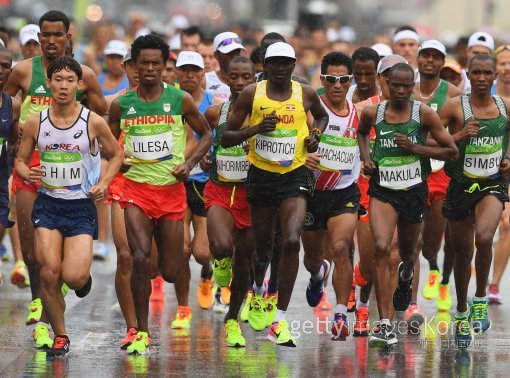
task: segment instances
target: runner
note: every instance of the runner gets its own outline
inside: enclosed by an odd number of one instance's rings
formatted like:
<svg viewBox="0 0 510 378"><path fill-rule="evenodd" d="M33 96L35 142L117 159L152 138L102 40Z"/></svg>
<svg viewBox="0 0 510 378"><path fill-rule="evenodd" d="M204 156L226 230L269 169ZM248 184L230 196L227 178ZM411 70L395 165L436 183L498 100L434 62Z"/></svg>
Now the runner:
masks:
<svg viewBox="0 0 510 378"><path fill-rule="evenodd" d="M472 58L468 66L468 76L472 90L470 94L448 100L443 106L440 113L443 124L448 125L450 133L455 137L460 153L460 158L456 161L447 162L445 168L446 174L451 177L443 207L443 214L447 219L455 254L454 272L457 297L455 340L458 348L467 348L472 342L472 332L481 333L487 331L491 326L486 295L486 286L492 260L492 248L493 240L505 203L509 200L507 178L510 174L508 143L508 113L509 103L495 95L491 95L491 87L496 77L495 61L490 55L480 54ZM476 246L475 268L476 272L476 291L471 304L467 304L467 294L471 273L471 262L474 252Z"/></svg>
<svg viewBox="0 0 510 378"><path fill-rule="evenodd" d="M32 215L35 231L36 255L41 271L41 295L43 304L55 335L53 343L47 351L47 358L62 356L68 353L70 344L64 321L65 302L61 290L62 280L81 298L90 293L92 282L90 268L92 261L92 240L97 231L97 219L94 201L101 201L108 186L121 166L122 153L103 118L76 103L76 93L82 82L83 73L80 64L68 57L61 57L53 60L47 71L49 89L52 93L53 107L32 116L26 121L16 167L18 175L24 180L35 184L42 181ZM99 142L110 158L105 175L99 178L100 165ZM41 153L41 166L30 167L30 159L36 145Z"/></svg>
<svg viewBox="0 0 510 378"><path fill-rule="evenodd" d="M473 57L477 55L482 54L492 56L495 45L493 37L488 33L479 31L472 34L469 38L467 46L467 61L470 62ZM468 77L468 73L466 68L463 68L461 73L463 85L462 89L464 94L467 94L471 92L471 88L470 81Z"/></svg>
<svg viewBox="0 0 510 378"><path fill-rule="evenodd" d="M19 122L21 130L24 130L24 125L29 116L50 107L53 102L50 91L46 83L46 75L47 69L51 62L57 58L65 55L65 45L71 39L68 33L70 21L64 13L56 10L51 10L40 17L39 22L40 31L39 38L43 55L19 62L13 69L6 86L6 92L13 97L21 91L22 103ZM34 324L40 321L45 321L40 295L40 269L35 256L34 245L34 231L31 219L32 209L37 196L38 184L32 182L26 183L14 171L13 176L13 186L16 193L16 215L20 234L24 236L20 239L23 257L28 269L32 294L32 301L29 306L29 313L26 319L27 324ZM86 95L89 108L99 114L103 114L106 110L106 105L96 74L88 67L82 66L83 76L82 85L77 94L77 100ZM34 334L35 344L41 346L36 339L41 335L47 340L48 328L40 322ZM37 149L32 156L31 167L39 166L39 153ZM67 288L63 286L64 293Z"/></svg>
<svg viewBox="0 0 510 378"><path fill-rule="evenodd" d="M114 94L128 87L129 83L124 67L122 63L127 52L127 46L125 42L118 40L110 40L106 46L104 51L105 59L106 71L98 77L102 90L103 95L106 96Z"/></svg>
<svg viewBox="0 0 510 378"><path fill-rule="evenodd" d="M176 282L182 270L184 239L183 221L186 208L184 184L179 181L186 181L190 171L206 153L211 143L211 132L204 117L200 114L191 95L161 82L161 76L169 55L169 46L157 35L146 35L136 39L132 46L132 58L136 63L139 81L138 89L130 91L113 102L110 111L110 126L116 139L124 131L124 152L131 162L130 167L124 175L126 179L119 204L124 208L128 243L133 256L133 268L131 283L137 322L137 337L126 350L131 354L144 354L150 344L148 324L149 298L151 290L150 274L151 268L151 244L154 235L158 249L158 266L162 276L168 282ZM184 122L200 135L200 141L190 157L185 161L186 128Z"/></svg>
<svg viewBox="0 0 510 378"><path fill-rule="evenodd" d="M276 220L279 214L282 231L283 252L279 275L278 309L267 339L279 345L297 346L290 332L286 317L286 313L299 265L300 235L306 211L306 196L312 195L315 183L312 172L305 167L306 151L314 152L317 148L320 135L327 126L328 116L322 107L318 96L311 87L291 80L296 60L294 49L289 44L278 42L268 46L265 57L265 68L268 73L268 79L247 87L240 95L222 138L222 147L235 146L250 138L250 149L248 157L251 164L248 174L248 191L247 196L251 206L251 218L257 255L254 267L255 282L253 286L254 294L251 306L257 309L251 318L258 320L256 328L263 330L267 321L265 309L260 304L266 289L263 282L266 268L272 256ZM314 127L311 132L306 125L306 114L309 110L314 118ZM327 272L322 268L313 275L319 279L323 278ZM250 116L249 128L241 129L246 116ZM321 297L322 290L315 293Z"/></svg>
<svg viewBox="0 0 510 378"><path fill-rule="evenodd" d="M375 243L375 267L373 276L380 319L380 327L370 335L369 344L375 346L385 346L395 344L397 340L389 320L389 276L388 263L391 241L397 224L400 257L402 261L399 266L399 279L398 286L393 295L393 305L396 311L406 311L411 300L411 289L416 256L415 250L426 206L427 188L425 180L430 170L429 158L446 159L454 158L457 154L453 140L444 129L439 118L434 111L418 102L409 100L413 88L414 78L414 71L410 65L403 63L398 63L391 68L388 81L391 99L363 110L358 131L358 137L365 173L371 176L369 189L371 214L370 223ZM424 146L428 131L441 147L428 147ZM369 145L371 128L375 128L376 136L372 158Z"/></svg>
<svg viewBox="0 0 510 378"><path fill-rule="evenodd" d="M446 59L443 67L440 74L440 78L456 86L457 87L462 88L462 67L456 60Z"/></svg>
<svg viewBox="0 0 510 378"><path fill-rule="evenodd" d="M335 266L332 277L337 302L332 330L333 340L344 340L349 334L349 326L347 320L347 304L352 285L353 268L348 254L353 239L358 217L360 194L356 181L360 172L360 161L356 135L359 119L353 104L345 98L352 81L352 60L348 55L338 52L330 52L323 57L321 65L321 83L326 93L319 98L329 117L329 124L322 135L317 153L309 155L307 166L315 169L316 182L314 195L308 202L302 239L306 257L304 261L306 269L312 273L320 271L323 264L325 274L329 269L329 261L325 259L325 252L328 248ZM307 291L307 301L312 308L318 305L323 295L316 296L316 291L322 291L322 277L311 276Z"/></svg>
<svg viewBox="0 0 510 378"><path fill-rule="evenodd" d="M350 87L347 99L355 103L363 101L380 93L380 90L377 85L376 81L377 69L379 61L379 56L375 50L367 47L360 47L352 54L353 68L353 74L356 85Z"/></svg>
<svg viewBox="0 0 510 378"><path fill-rule="evenodd" d="M251 259L254 248L249 215L250 210L246 197L246 184L249 165L246 154L242 146L236 146L229 148L222 148L220 144L223 132L227 126L227 119L241 92L246 86L254 82L254 64L245 57L235 57L230 63L228 68L230 88L232 93L232 99L222 104L210 107L205 113L210 125L217 131L213 143L212 164L210 172L210 179L207 183L204 192L204 199L207 211L207 225L211 252L216 260L235 259L231 271L229 266L221 272L218 268L214 273L223 279L224 283L230 283L231 293L229 310L225 317L226 346L235 347L244 347L246 343L241 331L237 318L245 295L250 284L251 270ZM248 126L245 121L242 126Z"/></svg>
<svg viewBox="0 0 510 378"><path fill-rule="evenodd" d="M417 73L417 61L418 51L420 44L420 38L418 34L416 29L408 25L404 25L396 29L393 36L393 52L396 54L401 56L406 59L413 68ZM419 77L415 77L415 81L419 81Z"/></svg>
<svg viewBox="0 0 510 378"><path fill-rule="evenodd" d="M38 25L34 24L29 24L21 28L19 34L19 38L23 59L29 59L42 54L41 47L38 36L40 29Z"/></svg>

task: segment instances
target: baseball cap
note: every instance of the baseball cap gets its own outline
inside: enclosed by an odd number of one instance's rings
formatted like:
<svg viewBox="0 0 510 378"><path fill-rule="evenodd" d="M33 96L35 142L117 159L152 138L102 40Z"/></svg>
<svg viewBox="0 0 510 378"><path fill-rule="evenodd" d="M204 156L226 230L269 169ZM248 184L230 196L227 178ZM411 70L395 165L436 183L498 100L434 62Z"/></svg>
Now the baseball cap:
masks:
<svg viewBox="0 0 510 378"><path fill-rule="evenodd" d="M489 34L485 32L475 32L469 37L468 44L468 48L470 48L476 45L479 45L484 46L488 48L492 51L494 50L494 41L493 37Z"/></svg>
<svg viewBox="0 0 510 378"><path fill-rule="evenodd" d="M104 55L118 55L124 57L126 56L128 50L127 45L125 42L118 40L110 40L106 46L104 50Z"/></svg>
<svg viewBox="0 0 510 378"><path fill-rule="evenodd" d="M204 62L202 57L199 53L191 51L181 51L178 56L176 64L176 67L179 67L187 65L192 65L200 67L202 69L204 69Z"/></svg>
<svg viewBox="0 0 510 378"><path fill-rule="evenodd" d="M448 68L452 70L458 74L461 74L462 70L462 68L460 64L457 61L453 60L446 60L444 65L443 68L443 69Z"/></svg>
<svg viewBox="0 0 510 378"><path fill-rule="evenodd" d="M408 63L406 59L399 55L395 54L392 54L385 57L380 60L377 69L377 73L380 74L384 72L394 66L395 64L400 63Z"/></svg>
<svg viewBox="0 0 510 378"><path fill-rule="evenodd" d="M377 43L373 45L372 44L371 48L376 51L381 58L385 57L389 55L393 54L392 48L386 44L382 43Z"/></svg>
<svg viewBox="0 0 510 378"><path fill-rule="evenodd" d="M39 26L35 24L28 24L21 28L19 34L19 39L22 46L23 46L31 40L33 40L40 44L38 36L38 34L40 30Z"/></svg>
<svg viewBox="0 0 510 378"><path fill-rule="evenodd" d="M295 52L292 46L291 45L284 42L277 42L272 44L267 48L265 56L265 60L269 58L276 57L287 57L296 60L296 57Z"/></svg>
<svg viewBox="0 0 510 378"><path fill-rule="evenodd" d="M442 57L446 57L446 48L440 41L436 40L427 40L422 43L419 48L418 53L418 54L422 51L426 49L433 49L438 51L444 56Z"/></svg>
<svg viewBox="0 0 510 378"><path fill-rule="evenodd" d="M124 57L123 61L124 63L131 60L132 58L131 54L131 50L130 47L127 51L127 52Z"/></svg>
<svg viewBox="0 0 510 378"><path fill-rule="evenodd" d="M235 50L240 49L246 50L242 44L241 45L241 40L237 34L233 32L224 32L215 36L213 43L214 51L219 51L220 53L227 54Z"/></svg>

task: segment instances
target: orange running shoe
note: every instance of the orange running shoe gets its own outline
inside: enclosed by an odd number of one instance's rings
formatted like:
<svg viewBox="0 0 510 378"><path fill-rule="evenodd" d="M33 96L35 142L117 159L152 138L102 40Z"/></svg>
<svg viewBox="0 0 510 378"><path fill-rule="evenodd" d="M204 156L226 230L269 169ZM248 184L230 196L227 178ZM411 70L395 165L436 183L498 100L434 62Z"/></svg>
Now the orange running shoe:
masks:
<svg viewBox="0 0 510 378"><path fill-rule="evenodd" d="M327 293L324 289L323 294L321 300L318 305L317 308L321 310L328 311L332 309L332 305L329 301L327 295Z"/></svg>
<svg viewBox="0 0 510 378"><path fill-rule="evenodd" d="M157 276L156 278L151 280L152 288L152 292L150 296L150 300L153 301L159 301L163 302L165 299L164 282L165 282L163 278L161 276Z"/></svg>
<svg viewBox="0 0 510 378"><path fill-rule="evenodd" d="M30 286L29 276L28 274L28 270L23 260L18 260L20 261L17 261L15 266L13 269L11 276L11 283L16 286L20 288L25 288Z"/></svg>
<svg viewBox="0 0 510 378"><path fill-rule="evenodd" d="M355 284L353 284L352 287L352 289L350 293L348 302L347 307L347 312L354 312L356 309L356 299L355 288Z"/></svg>
<svg viewBox="0 0 510 378"><path fill-rule="evenodd" d="M200 279L199 287L197 293L197 298L199 306L203 309L210 309L214 302L214 278L209 279Z"/></svg>
<svg viewBox="0 0 510 378"><path fill-rule="evenodd" d="M224 303L224 304L229 305L230 303L230 301L231 291L229 286L225 287L221 287L221 298Z"/></svg>
<svg viewBox="0 0 510 378"><path fill-rule="evenodd" d="M369 320L369 312L368 307L361 307L356 309L355 314L355 321L353 333L354 336L368 336L370 331Z"/></svg>
<svg viewBox="0 0 510 378"><path fill-rule="evenodd" d="M120 343L121 345L121 349L125 350L126 349L130 346L135 339L136 338L137 330L133 327L131 327L127 332L124 338L125 339L122 339Z"/></svg>
<svg viewBox="0 0 510 378"><path fill-rule="evenodd" d="M367 285L368 281L364 278L359 267L359 263L356 263L355 267L354 265L353 276L353 283L356 285L361 287Z"/></svg>

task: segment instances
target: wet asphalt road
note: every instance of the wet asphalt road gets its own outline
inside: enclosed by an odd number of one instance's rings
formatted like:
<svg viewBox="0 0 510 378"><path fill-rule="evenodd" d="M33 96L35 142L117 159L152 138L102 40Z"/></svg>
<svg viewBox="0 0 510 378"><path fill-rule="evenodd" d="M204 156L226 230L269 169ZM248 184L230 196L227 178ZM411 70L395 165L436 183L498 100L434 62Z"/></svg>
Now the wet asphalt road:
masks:
<svg viewBox="0 0 510 378"><path fill-rule="evenodd" d="M490 315L494 325L488 333L476 338L473 346L461 354L453 345L452 327L445 327L455 312L438 317L434 302L424 300L420 293L419 302L427 318L427 325L418 336L398 334L399 343L390 350L368 349L367 338L348 337L346 341L332 341L330 335L333 313L315 312L306 304L305 293L308 276L302 264L287 317L297 338L298 348L277 347L266 340L267 332L255 332L246 324L240 325L247 340L247 347L242 349L227 348L225 344L222 315L199 309L196 297L199 266L192 261L192 279L190 301L193 308L192 328L188 331L175 331L168 328L177 308L172 284L165 285L167 295L164 303L151 302L150 321L153 344L147 356L129 356L117 346L125 331L125 327L115 295L114 280L115 258L111 255L109 261L93 263L94 286L88 297L79 301L72 291L68 295L66 317L71 343L71 353L64 359L46 361L45 352L36 352L30 335L34 326L25 326L24 322L30 297L29 289L21 290L9 283L9 277L12 263L6 263L0 268L4 276L4 284L0 290L0 377L58 377L65 376L74 377L181 376L268 376L272 377L347 376L433 377L448 376L471 377L507 377L510 364L510 319L506 315L510 305L510 299L503 305L490 307ZM502 284L503 298L510 289L510 279L504 276ZM376 320L375 300L370 305L371 321ZM334 300L332 286L327 287L329 298ZM422 260L422 273L427 266ZM421 274L421 283L425 281L425 274ZM349 321L355 317L350 313Z"/></svg>

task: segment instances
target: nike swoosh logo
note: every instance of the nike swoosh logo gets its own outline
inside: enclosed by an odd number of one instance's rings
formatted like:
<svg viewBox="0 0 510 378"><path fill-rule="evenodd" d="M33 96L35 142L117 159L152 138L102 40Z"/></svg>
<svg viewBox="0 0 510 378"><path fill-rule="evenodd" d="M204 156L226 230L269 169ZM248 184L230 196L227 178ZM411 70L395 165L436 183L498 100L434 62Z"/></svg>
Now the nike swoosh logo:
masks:
<svg viewBox="0 0 510 378"><path fill-rule="evenodd" d="M478 129L481 130L487 127L488 126L483 126Z"/></svg>
<svg viewBox="0 0 510 378"><path fill-rule="evenodd" d="M9 119L3 119L0 121L5 122L9 121L7 120Z"/></svg>
<svg viewBox="0 0 510 378"><path fill-rule="evenodd" d="M392 133L395 131L392 130L388 131L384 132L386 131L380 131L380 135L382 136L386 135L390 133Z"/></svg>
<svg viewBox="0 0 510 378"><path fill-rule="evenodd" d="M266 107L260 106L260 110L266 110L271 108L273 107Z"/></svg>

